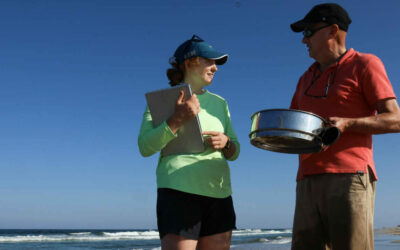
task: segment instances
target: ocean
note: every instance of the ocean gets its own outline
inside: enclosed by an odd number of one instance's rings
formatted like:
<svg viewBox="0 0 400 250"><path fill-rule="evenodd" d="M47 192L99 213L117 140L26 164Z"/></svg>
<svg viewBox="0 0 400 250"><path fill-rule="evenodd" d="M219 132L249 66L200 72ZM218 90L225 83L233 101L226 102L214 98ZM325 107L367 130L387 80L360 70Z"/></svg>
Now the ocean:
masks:
<svg viewBox="0 0 400 250"><path fill-rule="evenodd" d="M157 230L4 230L0 230L0 250L46 250L70 250L112 249L119 250L145 250L149 249L153 250L160 249L160 243ZM291 229L241 229L239 230L234 230L232 239L231 248L237 250L244 249L289 250L291 241ZM400 249L400 244L392 243L393 241L400 240L400 236L377 234L375 237L375 250L389 250Z"/></svg>

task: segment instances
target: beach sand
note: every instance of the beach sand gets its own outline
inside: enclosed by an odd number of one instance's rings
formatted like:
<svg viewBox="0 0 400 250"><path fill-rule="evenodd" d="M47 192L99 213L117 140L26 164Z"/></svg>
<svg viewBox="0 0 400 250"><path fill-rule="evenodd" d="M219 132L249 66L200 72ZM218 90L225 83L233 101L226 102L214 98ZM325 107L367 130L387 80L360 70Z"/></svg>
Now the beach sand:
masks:
<svg viewBox="0 0 400 250"><path fill-rule="evenodd" d="M400 236L400 225L396 227L386 228L377 229L376 232L378 233L385 234L396 235ZM395 240L397 241L392 241L392 243L400 243L400 240Z"/></svg>

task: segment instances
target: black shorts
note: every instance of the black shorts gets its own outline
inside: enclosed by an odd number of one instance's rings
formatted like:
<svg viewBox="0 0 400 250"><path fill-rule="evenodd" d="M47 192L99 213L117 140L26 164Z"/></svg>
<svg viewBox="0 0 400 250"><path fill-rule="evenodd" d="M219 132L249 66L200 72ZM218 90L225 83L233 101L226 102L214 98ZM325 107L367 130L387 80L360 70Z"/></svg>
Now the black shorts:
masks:
<svg viewBox="0 0 400 250"><path fill-rule="evenodd" d="M176 234L191 239L197 239L200 237L221 233L236 229L236 217L231 196L224 198L214 198L192 194L166 188L158 188L157 207L157 221L160 238L162 238L167 234Z"/></svg>

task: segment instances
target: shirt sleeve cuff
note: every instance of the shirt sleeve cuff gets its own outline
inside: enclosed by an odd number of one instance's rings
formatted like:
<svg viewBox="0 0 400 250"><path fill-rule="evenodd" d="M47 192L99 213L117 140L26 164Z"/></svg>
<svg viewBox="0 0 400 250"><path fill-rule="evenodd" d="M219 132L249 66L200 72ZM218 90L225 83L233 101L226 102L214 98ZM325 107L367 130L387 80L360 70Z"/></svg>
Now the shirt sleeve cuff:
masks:
<svg viewBox="0 0 400 250"><path fill-rule="evenodd" d="M161 127L161 131L163 131L162 136L162 142L166 142L167 143L173 139L174 139L179 136L178 135L177 133L173 133L169 126L168 125L166 121L165 121L159 126Z"/></svg>

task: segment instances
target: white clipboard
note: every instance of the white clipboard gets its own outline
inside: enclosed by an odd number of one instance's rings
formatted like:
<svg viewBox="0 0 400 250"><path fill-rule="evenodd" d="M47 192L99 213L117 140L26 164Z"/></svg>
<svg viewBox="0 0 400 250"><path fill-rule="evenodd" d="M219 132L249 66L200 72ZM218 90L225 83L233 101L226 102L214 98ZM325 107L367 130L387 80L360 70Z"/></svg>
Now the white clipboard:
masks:
<svg viewBox="0 0 400 250"><path fill-rule="evenodd" d="M175 110L176 103L180 95L180 91L183 90L185 94L185 98L190 98L192 95L192 91L189 84L182 84L180 85L155 91L149 92L145 94L147 102L152 118L153 126L156 127L172 116ZM169 142L162 150L161 152L163 156L174 154L180 154L199 153L204 151L205 149L204 141L198 116L196 114L196 117L184 123L177 132L178 137Z"/></svg>

